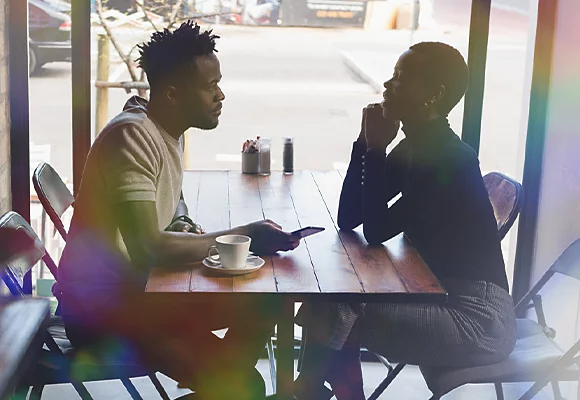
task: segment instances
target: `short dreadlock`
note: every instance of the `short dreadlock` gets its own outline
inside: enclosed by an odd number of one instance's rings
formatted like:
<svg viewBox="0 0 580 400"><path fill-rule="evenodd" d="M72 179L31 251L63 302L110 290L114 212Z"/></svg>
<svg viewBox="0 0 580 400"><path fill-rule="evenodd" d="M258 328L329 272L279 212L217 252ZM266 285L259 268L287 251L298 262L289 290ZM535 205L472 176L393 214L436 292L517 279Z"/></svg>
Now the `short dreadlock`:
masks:
<svg viewBox="0 0 580 400"><path fill-rule="evenodd" d="M162 31L153 33L149 42L138 45L140 56L137 60L139 66L146 72L150 85L154 86L163 78L171 75L178 68L190 62L197 56L213 54L213 52L218 52L215 48L215 40L220 37L212 34L212 29L200 33L200 26L192 21L187 21L172 32L167 29Z"/></svg>

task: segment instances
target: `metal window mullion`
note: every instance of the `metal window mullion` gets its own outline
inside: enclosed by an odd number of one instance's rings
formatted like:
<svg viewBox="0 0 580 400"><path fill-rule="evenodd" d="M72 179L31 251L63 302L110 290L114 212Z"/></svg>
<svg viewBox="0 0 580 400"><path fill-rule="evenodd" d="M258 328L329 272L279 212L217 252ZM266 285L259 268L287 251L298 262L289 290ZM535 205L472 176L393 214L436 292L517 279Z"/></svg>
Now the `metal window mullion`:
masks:
<svg viewBox="0 0 580 400"><path fill-rule="evenodd" d="M485 83L486 66L489 34L489 30L491 7L491 0L472 0L468 53L469 81L469 87L465 97L462 133L462 140L469 145L479 154Z"/></svg>
<svg viewBox="0 0 580 400"><path fill-rule="evenodd" d="M90 35L91 31L90 14L90 0L71 0L71 15L72 25L71 29L72 51L72 116L73 180L74 194L76 195L79 189L85 162L91 143L91 114L90 91L91 69L91 55L90 50L91 44Z"/></svg>
<svg viewBox="0 0 580 400"><path fill-rule="evenodd" d="M8 55L9 93L8 97L10 125L10 155L12 209L21 215L26 221L30 223L30 157L29 152L30 148L29 141L30 134L29 129L29 95L28 54L28 2L20 0L8 0L8 14L5 19L8 25ZM31 274L29 273L24 276L23 289L26 294L32 294L32 285Z"/></svg>
<svg viewBox="0 0 580 400"><path fill-rule="evenodd" d="M547 118L551 80L558 4L558 0L539 0L535 43L528 123L525 152L523 179L522 183L525 191L524 199L519 219L517 243L514 272L513 297L516 302L525 295L529 289L531 281L535 247L544 152Z"/></svg>

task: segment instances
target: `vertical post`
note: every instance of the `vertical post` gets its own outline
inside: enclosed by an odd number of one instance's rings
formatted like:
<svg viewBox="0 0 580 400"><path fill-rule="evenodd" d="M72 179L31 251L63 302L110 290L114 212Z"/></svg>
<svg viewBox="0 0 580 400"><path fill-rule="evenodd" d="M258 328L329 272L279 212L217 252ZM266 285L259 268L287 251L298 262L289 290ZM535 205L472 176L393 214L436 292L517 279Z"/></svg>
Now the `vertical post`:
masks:
<svg viewBox="0 0 580 400"><path fill-rule="evenodd" d="M91 143L91 107L90 96L91 60L90 49L91 45L90 36L91 25L90 20L90 2L83 0L72 0L71 8L72 74L72 117L73 129L72 133L73 153L73 174L74 194L76 195L79 189L85 162Z"/></svg>
<svg viewBox="0 0 580 400"><path fill-rule="evenodd" d="M463 123L462 136L462 140L472 147L479 154L484 92L488 41L489 37L489 25L491 9L491 0L472 0L468 56L468 65L470 73L469 80L469 87L465 97Z"/></svg>
<svg viewBox="0 0 580 400"><path fill-rule="evenodd" d="M217 11L215 18L215 24L218 25L220 24L220 17L222 10L222 4L221 0L218 0L218 4Z"/></svg>
<svg viewBox="0 0 580 400"><path fill-rule="evenodd" d="M110 40L106 34L99 34L98 39L98 53L97 76L97 81L102 82L108 82L109 78L110 54ZM108 87L97 87L96 92L95 128L94 132L96 137L99 134L108 121Z"/></svg>
<svg viewBox="0 0 580 400"><path fill-rule="evenodd" d="M293 376L294 364L293 360L294 318L294 302L292 298L283 298L281 310L277 328L277 381L276 386L278 392L276 398L283 400L289 400L293 399Z"/></svg>
<svg viewBox="0 0 580 400"><path fill-rule="evenodd" d="M416 31L418 29L419 25L420 4L420 0L414 0L413 9L412 31Z"/></svg>
<svg viewBox="0 0 580 400"><path fill-rule="evenodd" d="M30 174L29 137L29 87L28 15L28 2L19 0L10 0L6 6L9 14L6 19L8 47L9 103L10 131L10 159L12 209L20 214L26 221L30 222L30 184L31 178ZM26 294L32 294L32 283L31 274L27 273L24 279L23 289Z"/></svg>
<svg viewBox="0 0 580 400"><path fill-rule="evenodd" d="M546 132L546 123L549 101L549 92L551 85L552 66L557 15L559 0L539 0L536 34L534 50L534 58L527 133L523 179L522 183L525 190L525 194L518 225L518 233L512 294L515 302L519 301L529 289L531 280L535 248L544 151ZM519 318L526 313L522 312Z"/></svg>

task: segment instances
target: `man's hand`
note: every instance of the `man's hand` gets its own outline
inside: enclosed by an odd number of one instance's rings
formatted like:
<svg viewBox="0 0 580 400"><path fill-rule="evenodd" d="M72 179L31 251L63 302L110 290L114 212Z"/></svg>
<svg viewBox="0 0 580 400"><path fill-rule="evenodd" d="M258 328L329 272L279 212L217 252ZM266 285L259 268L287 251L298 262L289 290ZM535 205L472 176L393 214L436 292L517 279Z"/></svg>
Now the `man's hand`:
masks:
<svg viewBox="0 0 580 400"><path fill-rule="evenodd" d="M363 112L363 124L367 148L380 151L384 151L387 147L395 138L399 130L400 122L384 118L383 114L383 110L380 104L369 104Z"/></svg>
<svg viewBox="0 0 580 400"><path fill-rule="evenodd" d="M264 220L255 222L248 225L248 234L252 239L250 250L259 255L268 255L273 254L279 251L287 251L295 249L300 244L300 238L294 236L290 233L283 231L282 228L271 220Z"/></svg>

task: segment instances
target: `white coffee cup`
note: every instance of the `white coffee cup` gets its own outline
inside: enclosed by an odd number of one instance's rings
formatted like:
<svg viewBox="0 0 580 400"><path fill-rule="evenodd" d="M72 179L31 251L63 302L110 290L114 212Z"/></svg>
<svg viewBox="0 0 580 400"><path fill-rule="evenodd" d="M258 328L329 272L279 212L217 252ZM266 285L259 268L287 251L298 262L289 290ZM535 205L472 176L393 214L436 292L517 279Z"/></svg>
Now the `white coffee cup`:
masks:
<svg viewBox="0 0 580 400"><path fill-rule="evenodd" d="M240 269L245 267L249 253L251 238L243 235L224 235L216 238L216 244L209 249L208 256L212 257L214 252L218 252L220 262L223 268L230 269Z"/></svg>

